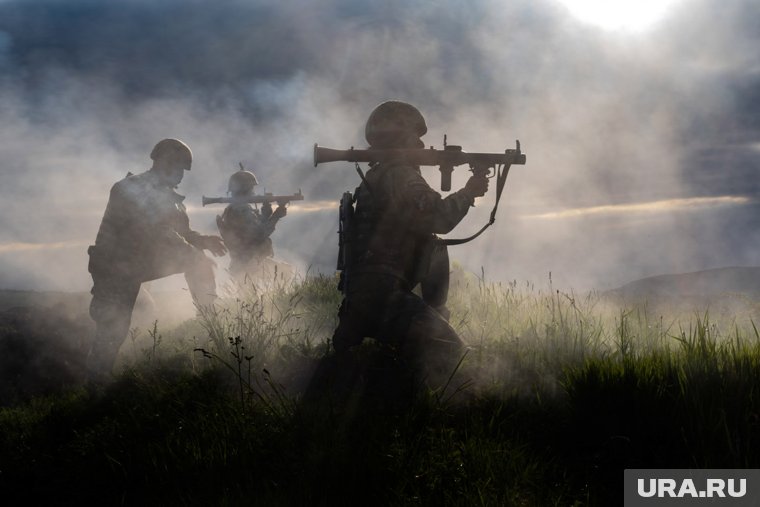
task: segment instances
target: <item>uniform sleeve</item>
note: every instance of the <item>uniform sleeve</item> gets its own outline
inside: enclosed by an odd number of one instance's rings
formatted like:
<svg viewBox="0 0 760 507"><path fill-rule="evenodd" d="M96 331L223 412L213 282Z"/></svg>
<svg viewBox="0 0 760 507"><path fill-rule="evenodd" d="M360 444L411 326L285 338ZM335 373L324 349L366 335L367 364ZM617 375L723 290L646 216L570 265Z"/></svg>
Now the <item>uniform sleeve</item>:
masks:
<svg viewBox="0 0 760 507"><path fill-rule="evenodd" d="M251 228L251 232L253 237L257 240L261 241L266 239L274 232L275 228L278 218L271 218L266 219L262 218L259 218L255 226Z"/></svg>
<svg viewBox="0 0 760 507"><path fill-rule="evenodd" d="M262 234L265 234L265 237L269 237L274 231L276 227L277 222L279 221L280 217L272 215L262 221L261 226L261 230Z"/></svg>
<svg viewBox="0 0 760 507"><path fill-rule="evenodd" d="M419 172L408 168L395 168L402 175L396 179L398 185L397 191L401 198L400 209L410 214L408 224L412 230L422 233L428 233L445 234L451 231L464 217L474 203L474 199L462 190L453 193L444 198L429 186Z"/></svg>
<svg viewBox="0 0 760 507"><path fill-rule="evenodd" d="M189 223L189 218L184 205L179 205L180 216L177 227L177 234L187 243L199 249L203 250L203 241L205 236L191 229Z"/></svg>

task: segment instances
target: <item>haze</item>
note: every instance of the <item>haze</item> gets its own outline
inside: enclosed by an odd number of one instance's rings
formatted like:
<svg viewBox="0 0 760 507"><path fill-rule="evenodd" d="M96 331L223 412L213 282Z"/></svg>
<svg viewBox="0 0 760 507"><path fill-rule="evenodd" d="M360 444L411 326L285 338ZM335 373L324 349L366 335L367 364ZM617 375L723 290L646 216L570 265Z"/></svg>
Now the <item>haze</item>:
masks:
<svg viewBox="0 0 760 507"><path fill-rule="evenodd" d="M200 208L201 195L222 195L239 161L254 171L265 190L289 194L300 188L308 200L292 208L273 236L276 255L305 271L333 273L337 248L337 200L360 183L351 164L311 165L312 144L336 148L364 147L363 127L370 110L384 99L403 99L418 106L428 121L427 145L442 146L443 135L468 151L504 151L520 139L528 165L512 167L495 226L473 243L451 249L452 258L493 280L528 280L544 284L550 272L556 286L609 289L639 277L725 266L758 264L758 185L760 82L760 12L755 1L680 0L643 31L590 24L557 1L442 0L422 2L335 0L327 2L221 1L69 1L7 0L0 2L0 138L0 288L90 290L86 249L94 240L111 185L127 173L147 170L151 146L164 136L184 139L195 152L195 164L178 189L187 199L193 228L213 234L216 208ZM468 236L486 222L494 199L491 191L451 236ZM454 174L454 190L462 186L469 173L460 167ZM423 169L434 189L440 185L437 170Z"/></svg>

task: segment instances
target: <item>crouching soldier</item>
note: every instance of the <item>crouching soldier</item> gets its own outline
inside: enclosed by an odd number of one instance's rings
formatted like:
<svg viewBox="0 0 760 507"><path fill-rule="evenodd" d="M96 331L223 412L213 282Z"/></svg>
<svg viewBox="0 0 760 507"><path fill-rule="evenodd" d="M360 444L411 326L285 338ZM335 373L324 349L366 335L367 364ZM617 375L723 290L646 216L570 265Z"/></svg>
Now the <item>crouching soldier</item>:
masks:
<svg viewBox="0 0 760 507"><path fill-rule="evenodd" d="M211 305L217 297L213 267L216 263L202 252L209 249L215 256L225 255L226 250L220 237L202 235L190 228L183 197L173 190L183 179L184 172L191 170L192 154L187 144L175 139L164 139L155 145L150 155L152 166L148 171L135 175L130 174L113 186L95 243L89 250L89 270L93 279L92 297L90 314L96 324L96 335L87 357L87 366L91 378L104 378L112 371L118 352L128 333L135 301L142 283L183 272L196 306Z"/></svg>
<svg viewBox="0 0 760 507"><path fill-rule="evenodd" d="M472 176L463 188L444 198L429 186L421 174L419 168L400 158L394 161L373 163L354 194L356 205L347 242L351 245L350 263L343 268L344 297L339 313L339 324L333 336L333 346L339 354L369 337L396 346L435 386L449 375L463 352L461 340L447 321L448 313L444 306L448 287L448 257L444 246L437 244L435 234L447 234L464 218L476 198L484 195L489 187L485 176ZM424 147L421 137L428 131L425 120L415 107L404 102L390 101L379 105L371 114L366 125L365 134L371 150L415 149ZM424 299L411 292L422 281Z"/></svg>
<svg viewBox="0 0 760 507"><path fill-rule="evenodd" d="M242 168L230 177L228 187L232 202L226 207L221 216L217 216L217 225L226 246L229 251L231 260L229 269L232 276L240 280L246 275L263 276L266 266L285 265L272 260L274 253L271 237L279 220L287 215L285 203L279 204L273 211L271 202L265 200L260 210L245 200L254 195L254 188L258 183L255 174Z"/></svg>

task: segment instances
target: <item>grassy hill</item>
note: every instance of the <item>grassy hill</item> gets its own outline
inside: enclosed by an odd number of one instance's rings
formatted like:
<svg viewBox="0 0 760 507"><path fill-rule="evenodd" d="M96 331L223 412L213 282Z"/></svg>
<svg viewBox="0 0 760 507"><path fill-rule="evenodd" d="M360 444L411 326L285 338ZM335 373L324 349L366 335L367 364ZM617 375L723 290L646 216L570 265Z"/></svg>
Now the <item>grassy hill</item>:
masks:
<svg viewBox="0 0 760 507"><path fill-rule="evenodd" d="M83 292L51 292L8 290L0 290L0 405L32 395L56 392L63 386L80 384L84 377L84 359L94 334L94 324L89 316L90 293ZM156 320L160 320L163 327L173 327L195 315L190 297L185 290L175 292L141 293L132 321L132 327L144 335Z"/></svg>
<svg viewBox="0 0 760 507"><path fill-rule="evenodd" d="M8 398L0 413L0 488L8 505L46 504L209 505L620 505L624 468L760 468L760 341L750 304L746 314L691 312L680 314L653 313L647 302L633 306L595 294L572 294L520 283L498 284L459 274L450 296L451 323L470 349L444 389L427 390L391 348L369 341L345 357L331 354L327 341L334 326L338 295L333 278L317 277L263 291L251 286L215 308L177 326L158 326L125 345L114 382L104 385L60 384L44 396ZM4 331L20 339L26 336L24 328L6 327ZM62 325L36 331L51 334Z"/></svg>

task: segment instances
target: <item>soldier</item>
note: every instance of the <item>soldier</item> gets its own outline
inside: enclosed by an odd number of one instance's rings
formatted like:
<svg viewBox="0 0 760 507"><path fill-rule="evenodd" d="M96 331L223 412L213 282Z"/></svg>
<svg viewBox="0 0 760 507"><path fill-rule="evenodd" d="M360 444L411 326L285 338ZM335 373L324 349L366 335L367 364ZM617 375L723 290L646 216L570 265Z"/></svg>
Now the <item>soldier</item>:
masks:
<svg viewBox="0 0 760 507"><path fill-rule="evenodd" d="M396 346L415 368L421 368L434 384L450 373L462 351L462 343L454 330L449 326L443 306L446 294L434 296L431 303L442 308L440 313L411 291L423 280L433 293L447 290L448 260L444 246L435 244L435 233L448 233L463 219L476 198L485 195L489 181L483 176L472 176L462 189L444 198L430 187L421 175L419 167L398 159L390 163L373 164L355 193L356 208L348 241L351 246L351 262L344 270L344 298L339 313L339 324L333 336L333 347L340 353L361 342L364 337L371 337ZM425 120L415 107L404 102L390 101L381 104L372 112L366 124L365 135L371 149L403 149L424 148L421 138L427 131ZM441 280L430 278L436 272Z"/></svg>
<svg viewBox="0 0 760 507"><path fill-rule="evenodd" d="M96 336L88 355L87 364L90 376L94 378L103 378L111 372L120 347L127 335L136 298L142 283L183 272L196 305L209 305L217 298L213 268L215 262L206 256L202 250L209 250L216 256L224 255L226 250L220 237L202 235L190 229L189 220L183 202L184 198L173 190L181 181L185 172L191 169L192 153L186 144L176 139L164 139L156 144L149 157L154 161L150 170L137 175L129 174L113 186L94 246L89 247L89 270L94 281L90 313L96 324Z"/></svg>
<svg viewBox="0 0 760 507"><path fill-rule="evenodd" d="M241 170L234 173L229 179L228 192L233 199L238 199L227 206L221 216L217 216L217 224L221 235L229 251L231 259L230 272L234 277L240 277L248 272L248 268L257 268L263 260L272 258L274 254L270 235L274 232L277 222L287 214L286 206L282 203L273 211L270 202L263 203L261 212L243 199L254 194L254 188L258 183L256 177L252 172L244 170L241 165Z"/></svg>

